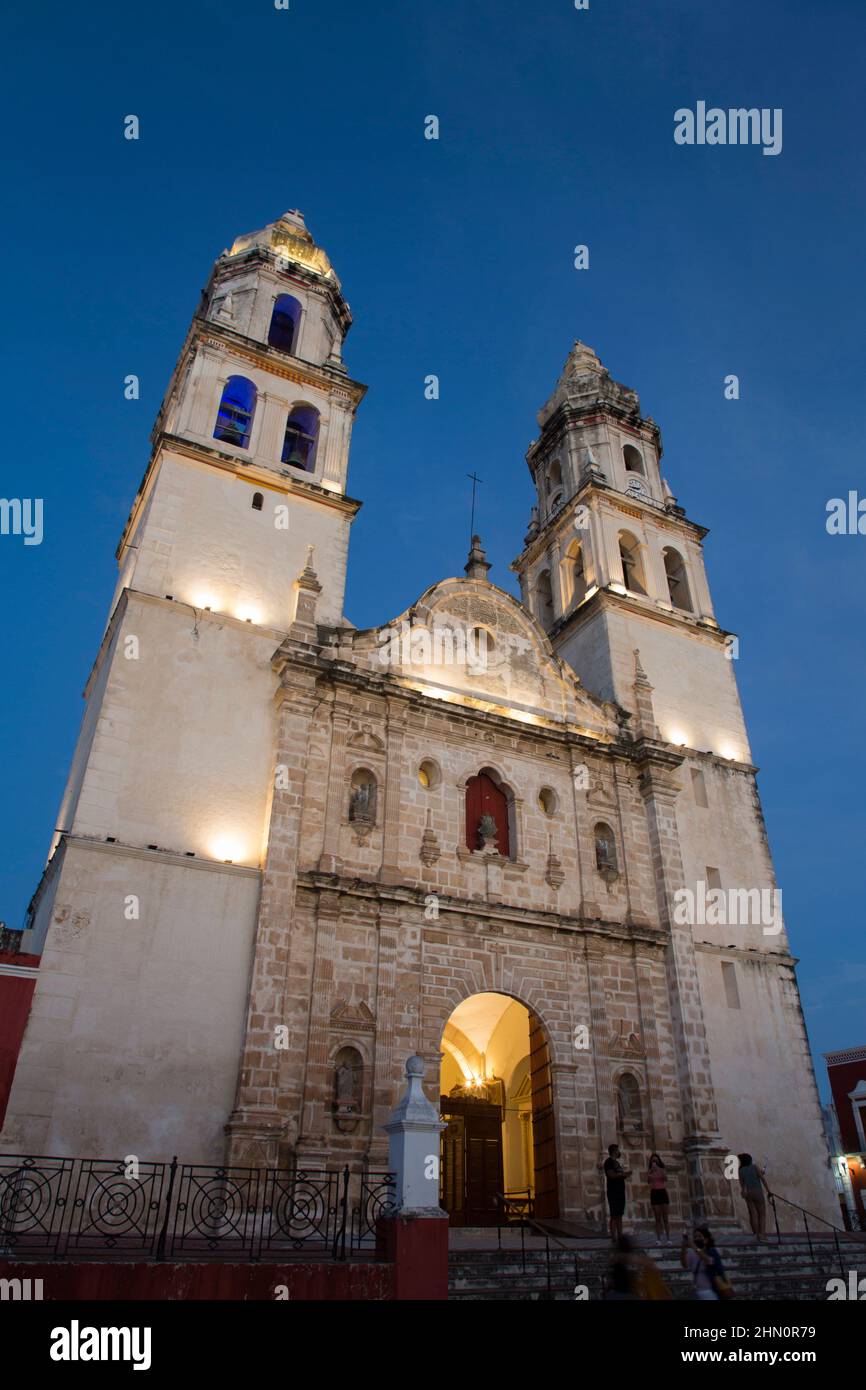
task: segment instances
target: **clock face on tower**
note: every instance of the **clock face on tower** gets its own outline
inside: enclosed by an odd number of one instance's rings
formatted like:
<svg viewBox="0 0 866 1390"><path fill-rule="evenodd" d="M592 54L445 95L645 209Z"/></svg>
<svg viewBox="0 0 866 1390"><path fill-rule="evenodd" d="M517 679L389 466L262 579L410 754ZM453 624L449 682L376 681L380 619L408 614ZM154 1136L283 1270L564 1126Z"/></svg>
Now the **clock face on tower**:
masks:
<svg viewBox="0 0 866 1390"><path fill-rule="evenodd" d="M629 480L626 490L627 495L635 497L641 500L651 500L651 495L648 487L646 483L643 479L635 477Z"/></svg>

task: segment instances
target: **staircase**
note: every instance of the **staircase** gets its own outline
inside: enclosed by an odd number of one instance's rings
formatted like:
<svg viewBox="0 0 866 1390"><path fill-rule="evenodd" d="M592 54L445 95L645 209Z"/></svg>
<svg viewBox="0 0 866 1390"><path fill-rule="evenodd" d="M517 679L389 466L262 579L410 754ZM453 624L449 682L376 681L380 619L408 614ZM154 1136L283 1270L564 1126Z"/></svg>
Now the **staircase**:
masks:
<svg viewBox="0 0 866 1390"><path fill-rule="evenodd" d="M575 1285L586 1285L590 1301L602 1298L609 1269L611 1248L607 1238L550 1236L548 1288L548 1258L544 1237L526 1229L521 1250L521 1231L512 1226L501 1229L501 1249L497 1248L497 1228L465 1228L452 1232L449 1259L449 1299L465 1301L490 1301L575 1300ZM832 1234L811 1236L811 1245L804 1234L784 1234L779 1243L774 1236L759 1244L749 1234L718 1235L717 1244L725 1270L739 1300L827 1301L827 1280L843 1277L847 1285L849 1270L855 1270L858 1278L866 1278L866 1236L839 1235L842 1268ZM654 1235L636 1236L643 1251L653 1259L675 1299L690 1299L692 1292L692 1276L680 1266L678 1241L666 1247L656 1244Z"/></svg>

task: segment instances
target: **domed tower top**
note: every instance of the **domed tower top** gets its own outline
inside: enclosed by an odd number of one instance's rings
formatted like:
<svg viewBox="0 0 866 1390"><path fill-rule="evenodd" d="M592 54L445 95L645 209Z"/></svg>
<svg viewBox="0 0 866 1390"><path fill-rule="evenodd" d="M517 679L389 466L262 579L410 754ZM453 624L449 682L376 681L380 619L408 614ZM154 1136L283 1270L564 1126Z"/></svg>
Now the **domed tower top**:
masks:
<svg viewBox="0 0 866 1390"><path fill-rule="evenodd" d="M537 414L540 435L531 445L525 457L537 491L537 504L533 511L527 542L531 541L588 483L596 482L633 497L637 500L664 507L670 495L660 475L661 439L657 423L641 415L638 393L613 379L592 347L576 339L552 394Z"/></svg>
<svg viewBox="0 0 866 1390"><path fill-rule="evenodd" d="M305 223L304 215L297 208L286 212L279 219L260 230L239 236L226 254L230 257L239 256L255 247L266 248L299 270L309 271L328 279L339 289L340 282L325 251L317 246Z"/></svg>
<svg viewBox="0 0 866 1390"><path fill-rule="evenodd" d="M262 229L239 236L217 260L203 298L199 317L217 323L255 342L318 367L343 373L342 344L353 320L338 277L326 252L315 242L300 211L292 209Z"/></svg>

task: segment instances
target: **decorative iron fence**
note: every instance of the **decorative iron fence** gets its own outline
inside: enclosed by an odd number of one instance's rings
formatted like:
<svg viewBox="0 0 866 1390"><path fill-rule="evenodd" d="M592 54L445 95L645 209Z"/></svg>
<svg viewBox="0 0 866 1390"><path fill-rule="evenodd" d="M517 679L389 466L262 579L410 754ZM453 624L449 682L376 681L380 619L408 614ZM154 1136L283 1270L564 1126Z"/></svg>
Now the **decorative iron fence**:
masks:
<svg viewBox="0 0 866 1390"><path fill-rule="evenodd" d="M386 1173L352 1173L347 1165L340 1171L279 1170L166 1163L0 1155L0 1258L85 1258L89 1256L162 1260L216 1259L236 1262L292 1259L307 1255L332 1260L345 1260L348 1242L352 1257L376 1255L376 1220L395 1211L394 1177Z"/></svg>
<svg viewBox="0 0 866 1390"><path fill-rule="evenodd" d="M396 1183L392 1174L369 1174L361 1178L357 1204L353 1207L350 1240L352 1252L375 1246L376 1236L376 1225L379 1218L392 1215L396 1208Z"/></svg>

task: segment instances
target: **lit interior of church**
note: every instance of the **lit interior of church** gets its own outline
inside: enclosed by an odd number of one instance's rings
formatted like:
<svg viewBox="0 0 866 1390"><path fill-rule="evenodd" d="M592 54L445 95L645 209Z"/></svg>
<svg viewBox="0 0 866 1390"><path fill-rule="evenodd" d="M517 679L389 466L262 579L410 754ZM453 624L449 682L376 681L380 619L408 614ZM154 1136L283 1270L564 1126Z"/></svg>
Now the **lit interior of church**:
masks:
<svg viewBox="0 0 866 1390"><path fill-rule="evenodd" d="M470 1208L478 1204L492 1210L500 1193L516 1197L534 1194L533 1115L530 1032L531 1018L527 1007L507 995L485 992L466 998L452 1013L442 1036L441 1089L442 1117L446 1124L442 1141L442 1198L454 1221L461 1219L460 1202L465 1198Z"/></svg>

